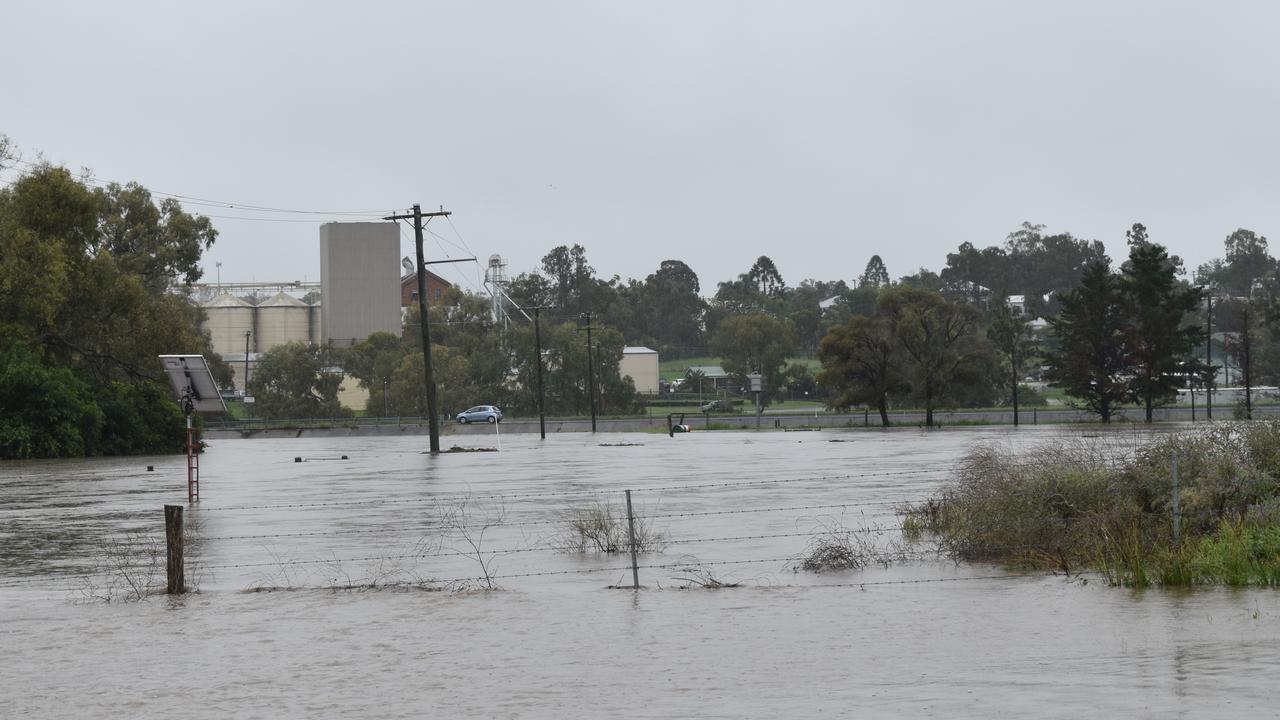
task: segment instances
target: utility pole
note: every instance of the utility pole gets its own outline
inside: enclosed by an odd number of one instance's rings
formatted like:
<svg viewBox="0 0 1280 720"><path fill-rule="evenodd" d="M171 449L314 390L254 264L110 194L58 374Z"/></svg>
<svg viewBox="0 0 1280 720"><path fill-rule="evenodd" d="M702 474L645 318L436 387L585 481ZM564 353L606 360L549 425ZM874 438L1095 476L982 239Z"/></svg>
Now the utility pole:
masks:
<svg viewBox="0 0 1280 720"><path fill-rule="evenodd" d="M246 401L245 404L246 413L250 415L247 400L249 397L249 358L250 338L253 331L245 331L246 344L245 345L244 366L243 389L243 394L242 399Z"/></svg>
<svg viewBox="0 0 1280 720"><path fill-rule="evenodd" d="M1020 338L1015 337L1011 352L1012 391L1013 413L1013 426L1019 427L1019 409L1018 386L1019 375L1018 368L1017 346Z"/></svg>
<svg viewBox="0 0 1280 720"><path fill-rule="evenodd" d="M1212 363L1212 296L1211 292L1206 292L1207 302L1206 325L1207 329L1206 346L1207 385L1206 402L1206 416L1208 421L1212 421L1213 395L1216 376Z"/></svg>
<svg viewBox="0 0 1280 720"><path fill-rule="evenodd" d="M592 349L592 339L591 334L593 329L591 323L591 313L587 312L580 316L586 320L586 327L578 330L585 329L587 333L588 379L590 404L591 424L592 432L595 433L597 428L596 405L596 388L594 378L594 365Z"/></svg>
<svg viewBox="0 0 1280 720"><path fill-rule="evenodd" d="M437 408L437 399L429 331L425 262L423 246L423 218L448 217L451 213L442 209L437 212L423 213L419 204L415 203L411 214L392 215L384 218L386 220L412 219L414 224L416 256L416 270L421 334L422 338L427 407L429 418L429 447L432 454L440 453L439 434L439 414Z"/></svg>
<svg viewBox="0 0 1280 720"><path fill-rule="evenodd" d="M543 364L540 337L540 313L541 307L534 307L535 349L537 374L538 404L541 439L545 440L545 416L543 370Z"/></svg>
<svg viewBox="0 0 1280 720"><path fill-rule="evenodd" d="M1243 361L1242 376L1245 392L1246 420L1252 420L1252 384L1253 380L1251 364L1251 355L1252 343L1249 313L1249 304L1251 297L1246 300L1242 313L1242 331L1239 346L1239 353Z"/></svg>

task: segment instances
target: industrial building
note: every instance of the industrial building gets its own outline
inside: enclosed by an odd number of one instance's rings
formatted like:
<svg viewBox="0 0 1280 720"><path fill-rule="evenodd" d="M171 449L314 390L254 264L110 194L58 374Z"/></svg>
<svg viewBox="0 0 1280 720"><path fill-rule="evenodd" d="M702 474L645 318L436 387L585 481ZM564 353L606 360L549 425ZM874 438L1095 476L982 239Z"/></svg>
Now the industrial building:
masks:
<svg viewBox="0 0 1280 720"><path fill-rule="evenodd" d="M321 341L340 347L348 347L379 331L399 334L401 329L400 236L398 225L392 222L362 222L358 223L325 223L320 228L321 294L324 300L321 315Z"/></svg>
<svg viewBox="0 0 1280 720"><path fill-rule="evenodd" d="M644 346L625 346L619 366L619 375L631 377L635 386L636 391L642 394L655 395L659 393L659 384L660 370L659 355L657 351Z"/></svg>
<svg viewBox="0 0 1280 720"><path fill-rule="evenodd" d="M321 282L247 283L213 283L192 285L193 298L205 312L204 329L210 333L212 348L233 369L235 390L243 393L246 373L251 377L260 354L290 341L348 347L379 331L401 334L401 305L416 304L416 274L400 275L399 232L395 223L365 223L329 223L320 226ZM352 380L345 383L340 398L347 407L362 407L366 393ZM427 271L428 301L438 301L451 284Z"/></svg>

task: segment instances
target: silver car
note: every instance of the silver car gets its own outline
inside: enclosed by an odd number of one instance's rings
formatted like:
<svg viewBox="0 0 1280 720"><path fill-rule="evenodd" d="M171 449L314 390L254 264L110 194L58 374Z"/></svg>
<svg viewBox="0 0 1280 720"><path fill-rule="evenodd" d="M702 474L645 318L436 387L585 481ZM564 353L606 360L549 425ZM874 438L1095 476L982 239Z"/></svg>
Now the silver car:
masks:
<svg viewBox="0 0 1280 720"><path fill-rule="evenodd" d="M496 406L483 405L473 407L457 414L456 418L459 423L464 424L476 422L483 422L494 423L501 422L503 415L502 411Z"/></svg>

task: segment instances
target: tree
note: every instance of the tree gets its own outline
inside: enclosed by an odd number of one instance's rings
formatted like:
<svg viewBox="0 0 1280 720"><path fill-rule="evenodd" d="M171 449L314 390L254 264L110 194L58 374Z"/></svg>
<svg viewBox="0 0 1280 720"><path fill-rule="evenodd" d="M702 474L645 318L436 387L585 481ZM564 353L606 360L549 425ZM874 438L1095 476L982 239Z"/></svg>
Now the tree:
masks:
<svg viewBox="0 0 1280 720"><path fill-rule="evenodd" d="M1053 385L1063 388L1084 407L1100 416L1103 423L1109 423L1116 410L1131 395L1127 380L1128 339L1125 332L1126 312L1119 281L1111 271L1109 262L1104 259L1090 264L1085 270L1079 286L1062 296L1059 314L1049 320L1056 344L1046 352L1048 375Z"/></svg>
<svg viewBox="0 0 1280 720"><path fill-rule="evenodd" d="M876 288L884 287L890 285L891 281L886 267L882 259L878 254L873 254L869 260L862 274L858 280L858 287L863 288L867 287Z"/></svg>
<svg viewBox="0 0 1280 720"><path fill-rule="evenodd" d="M793 349L795 342L795 327L790 320L777 318L765 313L755 313L726 318L720 325L711 339L711 351L721 359L725 371L734 376L739 383L745 385L747 375L755 371L765 376L767 393L776 394L785 385L782 370L787 356Z"/></svg>
<svg viewBox="0 0 1280 720"><path fill-rule="evenodd" d="M678 260L663 260L656 272L647 277L643 286L643 314L649 334L657 341L658 349L664 356L687 357L702 349L705 344L702 326L706 305L699 294L700 286L697 274L683 262Z"/></svg>
<svg viewBox="0 0 1280 720"><path fill-rule="evenodd" d="M338 354L326 346L318 346L295 342L277 346L260 355L255 374L250 381L250 392L256 399L256 409L263 417L275 419L341 417L351 414L339 403L338 396L343 378Z"/></svg>
<svg viewBox="0 0 1280 720"><path fill-rule="evenodd" d="M940 292L946 284L938 274L926 268L920 267L917 272L911 275L904 276L899 279L899 285L920 289Z"/></svg>
<svg viewBox="0 0 1280 720"><path fill-rule="evenodd" d="M684 392L694 391L698 393L699 397L701 403L704 384L707 378L704 371L691 367L686 369L683 379Z"/></svg>
<svg viewBox="0 0 1280 720"><path fill-rule="evenodd" d="M1252 391L1257 382L1259 371L1267 372L1266 351L1259 347L1264 339L1269 339L1265 329L1265 311L1258 311L1254 308L1259 303L1253 298L1229 298L1220 303L1219 308L1228 321L1219 326L1224 333L1226 354L1237 370L1238 383L1244 388L1244 418L1252 420Z"/></svg>
<svg viewBox="0 0 1280 720"><path fill-rule="evenodd" d="M1126 364L1132 374L1129 384L1134 397L1144 404L1146 422L1152 422L1154 407L1175 399L1182 374L1180 364L1204 339L1203 329L1196 323L1188 324L1186 318L1200 306L1204 293L1199 288L1187 287L1176 280L1177 265L1163 246L1147 240L1145 230L1139 223L1131 233L1130 254L1121 271L1120 288L1126 311L1125 334L1127 352Z"/></svg>
<svg viewBox="0 0 1280 720"><path fill-rule="evenodd" d="M991 312L991 321L987 331L988 336L994 348L1002 354L1009 367L1009 385L1012 401L1014 425L1019 425L1019 400L1018 393L1022 368L1034 346L1034 339L1028 323L1024 317L1014 312L1005 300L1000 300Z"/></svg>
<svg viewBox="0 0 1280 720"><path fill-rule="evenodd" d="M343 366L346 372L357 379L359 386L366 389L369 393L365 411L372 416L380 416L390 412L390 397L394 390L391 386L393 376L409 349L400 336L379 330L343 352Z"/></svg>
<svg viewBox="0 0 1280 720"><path fill-rule="evenodd" d="M974 307L947 302L939 293L908 287L896 287L882 293L877 312L885 317L892 333L903 351L903 364L914 396L923 402L926 412L926 426L933 427L933 410L968 381L983 381L986 362L989 368L989 353L976 331L979 315Z"/></svg>
<svg viewBox="0 0 1280 720"><path fill-rule="evenodd" d="M1003 245L979 249L967 242L960 245L957 252L948 254L946 267L942 270L941 277L945 284L944 295L956 299L965 298L975 303L991 297L1024 295L1026 312L1032 317L1049 317L1057 313L1056 296L1075 287L1086 265L1106 255L1100 242L1075 239L1070 233L1045 235L1045 226L1024 221L1019 228L1008 235Z"/></svg>
<svg viewBox="0 0 1280 720"><path fill-rule="evenodd" d="M0 355L0 459L50 458L96 454L98 438L103 424L103 413L94 402L90 386L68 368L48 366L34 352L16 345Z"/></svg>
<svg viewBox="0 0 1280 720"><path fill-rule="evenodd" d="M787 286L773 261L768 256L760 256L755 262L747 273L747 277L755 284L762 295L775 297L781 295Z"/></svg>
<svg viewBox="0 0 1280 720"><path fill-rule="evenodd" d="M92 190L64 168L40 165L0 192L0 353L19 347L31 352L23 364L37 363L31 378L70 377L89 389L96 414L107 419L100 432L77 428L77 423L49 422L52 417L89 417L71 383L65 392L11 395L4 410L15 453L74 455L172 451L178 449L173 430L182 427L156 355L177 352L210 354L208 336L199 330L200 309L175 285L199 277L199 255L217 236L206 218L188 215L172 200L153 205L148 191L135 184Z"/></svg>
<svg viewBox="0 0 1280 720"><path fill-rule="evenodd" d="M846 323L832 327L819 346L818 355L824 369L818 374L818 382L832 393L827 403L829 407L843 409L858 405L870 405L878 409L883 427L889 427L888 407L890 397L907 391L909 387L903 375L899 348L885 317L852 316Z"/></svg>
<svg viewBox="0 0 1280 720"><path fill-rule="evenodd" d="M215 241L217 234L208 218L188 215L176 199L166 198L158 206L153 203L150 191L136 183L122 185L111 183L104 188L95 189L94 195L100 205L98 230L95 254L104 250L112 255L123 272L139 276L151 293L164 292L173 280L188 284L198 281L202 275L199 258Z"/></svg>
<svg viewBox="0 0 1280 720"><path fill-rule="evenodd" d="M1196 278L1203 284L1214 285L1229 296L1248 297L1258 280L1278 271L1277 261L1269 253L1267 238L1242 227L1230 234L1225 241L1225 259L1216 259L1199 267Z"/></svg>

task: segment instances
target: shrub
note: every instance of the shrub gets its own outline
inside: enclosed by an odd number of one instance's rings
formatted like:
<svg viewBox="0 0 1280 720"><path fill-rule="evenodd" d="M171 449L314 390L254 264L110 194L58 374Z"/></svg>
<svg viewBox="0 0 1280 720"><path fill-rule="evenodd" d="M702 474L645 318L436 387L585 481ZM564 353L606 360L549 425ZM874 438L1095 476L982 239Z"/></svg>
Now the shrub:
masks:
<svg viewBox="0 0 1280 720"><path fill-rule="evenodd" d="M1056 442L1019 456L990 446L974 449L962 460L955 480L934 497L907 509L902 528L907 540L934 539L955 560L998 562L1014 566L1052 568L1069 572L1084 566L1098 568L1111 583L1135 586L1213 584L1274 585L1280 576L1280 422L1225 423L1164 437L1138 448L1113 438ZM1181 543L1173 535L1173 457L1177 454Z"/></svg>
<svg viewBox="0 0 1280 720"><path fill-rule="evenodd" d="M626 515L610 503L597 501L591 504L568 509L563 515L561 534L555 543L563 549L575 552L589 552L615 553L630 551L630 533ZM659 551L666 543L665 533L656 531L644 517L636 515L634 525L637 552Z"/></svg>

